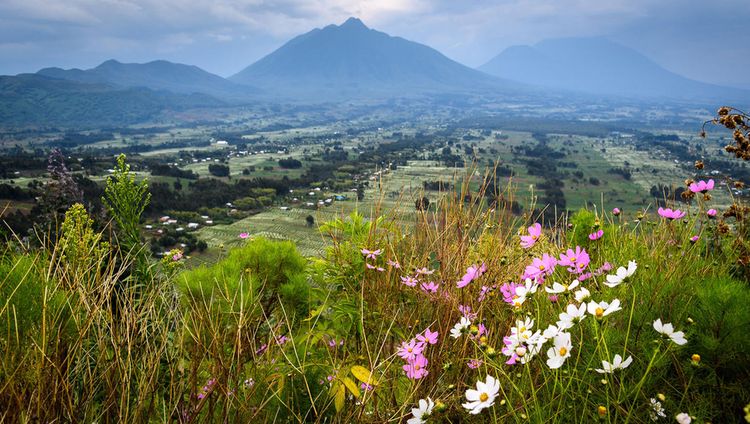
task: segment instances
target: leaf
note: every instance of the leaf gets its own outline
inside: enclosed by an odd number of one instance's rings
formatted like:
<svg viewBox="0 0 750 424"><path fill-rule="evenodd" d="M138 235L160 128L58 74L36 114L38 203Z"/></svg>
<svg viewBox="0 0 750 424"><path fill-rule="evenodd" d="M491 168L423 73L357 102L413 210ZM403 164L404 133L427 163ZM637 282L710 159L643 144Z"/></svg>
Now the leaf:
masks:
<svg viewBox="0 0 750 424"><path fill-rule="evenodd" d="M372 374L368 369L362 366L358 365L354 365L351 369L352 374L359 380L364 383L369 384L374 386L379 384L378 382Z"/></svg>
<svg viewBox="0 0 750 424"><path fill-rule="evenodd" d="M350 377L346 377L342 380L347 389L351 392L353 396L358 397L356 398L360 397L360 392L359 388L354 381L349 378Z"/></svg>
<svg viewBox="0 0 750 424"><path fill-rule="evenodd" d="M344 385L339 384L337 389L335 393L334 402L335 407L337 412L339 412L343 409L345 400L345 396L346 390Z"/></svg>

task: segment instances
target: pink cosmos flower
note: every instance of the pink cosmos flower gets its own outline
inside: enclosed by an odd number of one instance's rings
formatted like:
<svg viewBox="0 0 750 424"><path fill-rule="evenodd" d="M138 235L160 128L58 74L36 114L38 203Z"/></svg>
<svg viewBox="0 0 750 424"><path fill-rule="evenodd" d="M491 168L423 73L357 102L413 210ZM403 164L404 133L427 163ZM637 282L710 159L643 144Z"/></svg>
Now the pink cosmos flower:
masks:
<svg viewBox="0 0 750 424"><path fill-rule="evenodd" d="M458 309L461 314L468 319L468 320L473 321L479 316L475 313L473 313L471 307L467 305L459 305Z"/></svg>
<svg viewBox="0 0 750 424"><path fill-rule="evenodd" d="M600 239L603 235L605 233L601 229L597 231L588 235L589 239L593 241Z"/></svg>
<svg viewBox="0 0 750 424"><path fill-rule="evenodd" d="M434 282L430 281L429 283L422 283L420 287L421 287L421 289L427 293L436 293L438 289L439 285Z"/></svg>
<svg viewBox="0 0 750 424"><path fill-rule="evenodd" d="M249 237L249 233L245 232L243 232L239 234L239 238L243 239L247 239Z"/></svg>
<svg viewBox="0 0 750 424"><path fill-rule="evenodd" d="M541 224L535 222L533 225L527 228L528 235L521 236L521 248L528 249L534 246L535 244L541 236L542 232Z"/></svg>
<svg viewBox="0 0 750 424"><path fill-rule="evenodd" d="M658 214L663 217L670 220L679 219L680 219L686 215L686 212L684 212L678 209L673 210L669 208L664 208L660 207L658 210Z"/></svg>
<svg viewBox="0 0 750 424"><path fill-rule="evenodd" d="M419 281L415 278L411 276L401 277L401 278L403 284L412 287L416 286Z"/></svg>
<svg viewBox="0 0 750 424"><path fill-rule="evenodd" d="M264 354L268 347L268 345L267 344L263 344L260 348L256 350L255 354L258 355Z"/></svg>
<svg viewBox="0 0 750 424"><path fill-rule="evenodd" d="M509 304L513 304L516 296L516 288L524 286L513 282L503 284L500 288L503 298L504 302Z"/></svg>
<svg viewBox="0 0 750 424"><path fill-rule="evenodd" d="M531 265L529 265L525 268L525 272L523 278L537 279L539 282L543 282L545 277L552 274L557 264L557 260L556 258L545 253L541 258L534 258Z"/></svg>
<svg viewBox="0 0 750 424"><path fill-rule="evenodd" d="M366 383L362 383L361 382L360 387L363 391L370 391L374 389L374 387L373 386Z"/></svg>
<svg viewBox="0 0 750 424"><path fill-rule="evenodd" d="M429 361L423 355L419 355L412 359L405 365L401 368L405 371L407 377L411 379L420 379L428 374L427 367Z"/></svg>
<svg viewBox="0 0 750 424"><path fill-rule="evenodd" d="M493 285L491 286L484 286L480 289L480 293L478 297L478 301L481 302L485 300L486 296L496 289L497 285Z"/></svg>
<svg viewBox="0 0 750 424"><path fill-rule="evenodd" d="M172 260L176 262L182 259L183 257L183 253L178 251L172 256Z"/></svg>
<svg viewBox="0 0 750 424"><path fill-rule="evenodd" d="M382 254L382 249L379 249L372 251L363 248L362 250L361 248L361 253L366 256L367 259L376 259L378 255Z"/></svg>
<svg viewBox="0 0 750 424"><path fill-rule="evenodd" d="M548 298L552 303L557 303L558 299L558 296L555 294L551 294L553 295L549 295Z"/></svg>
<svg viewBox="0 0 750 424"><path fill-rule="evenodd" d="M713 190L714 186L714 180L710 179L708 182L701 180L696 183L696 182L691 183L689 186L690 191L694 193L706 193L709 191Z"/></svg>
<svg viewBox="0 0 750 424"><path fill-rule="evenodd" d="M456 282L457 288L462 288L471 283L474 279L478 278L485 273L487 269L485 263L480 266L475 264L467 268L466 272L460 281Z"/></svg>
<svg viewBox="0 0 750 424"><path fill-rule="evenodd" d="M709 209L706 213L708 217L713 218L717 215L717 211L714 209Z"/></svg>
<svg viewBox="0 0 750 424"><path fill-rule="evenodd" d="M698 241L699 240L699 236L697 235L695 235L690 238L691 243L694 243Z"/></svg>
<svg viewBox="0 0 750 424"><path fill-rule="evenodd" d="M417 341L416 339L413 339L408 342L402 342L401 346L397 352L398 356L408 361L413 360L416 356L421 355L425 347L425 343Z"/></svg>
<svg viewBox="0 0 750 424"><path fill-rule="evenodd" d="M424 331L424 334L420 334L416 336L416 339L421 342L426 343L433 345L437 343L439 334L437 331L433 332L428 328Z"/></svg>
<svg viewBox="0 0 750 424"><path fill-rule="evenodd" d="M388 265L394 268L399 269L401 268L401 264L400 266L399 262L388 259L386 262L387 264Z"/></svg>
<svg viewBox="0 0 750 424"><path fill-rule="evenodd" d="M621 214L621 210L619 208L615 207L614 209L613 207L612 214L615 216L619 216Z"/></svg>
<svg viewBox="0 0 750 424"><path fill-rule="evenodd" d="M568 266L568 271L572 273L577 273L579 274L583 272L589 264L590 258L587 252L579 246L576 246L576 250L568 249L566 253L562 254L558 263L560 266Z"/></svg>
<svg viewBox="0 0 750 424"><path fill-rule="evenodd" d="M472 359L468 361L467 366L472 369L477 369L482 363L482 361L477 359Z"/></svg>

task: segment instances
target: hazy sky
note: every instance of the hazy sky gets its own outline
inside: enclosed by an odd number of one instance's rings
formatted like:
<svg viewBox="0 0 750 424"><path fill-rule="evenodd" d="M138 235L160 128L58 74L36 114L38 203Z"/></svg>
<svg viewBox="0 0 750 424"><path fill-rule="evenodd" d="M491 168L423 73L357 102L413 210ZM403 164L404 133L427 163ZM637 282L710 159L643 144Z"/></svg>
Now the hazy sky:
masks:
<svg viewBox="0 0 750 424"><path fill-rule="evenodd" d="M273 50L295 35L333 23L339 24L350 16L357 16L372 28L430 45L453 59L470 66L479 66L507 47L516 44L532 44L546 38L577 36L606 36L640 51L668 69L698 80L750 87L750 0L358 0L39 0L0 0L0 74L31 72L47 66L90 68L111 57L126 62L143 62L156 59L164 59L196 65L223 76L231 75Z"/></svg>

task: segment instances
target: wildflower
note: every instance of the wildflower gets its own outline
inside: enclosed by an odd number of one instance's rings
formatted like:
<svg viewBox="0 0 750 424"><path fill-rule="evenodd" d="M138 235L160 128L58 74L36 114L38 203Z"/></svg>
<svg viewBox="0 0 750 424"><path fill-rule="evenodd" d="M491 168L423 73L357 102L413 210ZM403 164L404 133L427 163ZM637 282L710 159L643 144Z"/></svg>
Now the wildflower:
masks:
<svg viewBox="0 0 750 424"><path fill-rule="evenodd" d="M472 389L468 389L465 393L466 398L468 402L463 404L463 407L470 411L468 412L475 415L479 413L484 409L492 406L499 391L500 385L499 381L492 376L488 375L485 382L477 381L476 386L476 390Z"/></svg>
<svg viewBox="0 0 750 424"><path fill-rule="evenodd" d="M619 208L615 207L614 209L613 207L612 214L615 216L619 216L621 214L621 210Z"/></svg>
<svg viewBox="0 0 750 424"><path fill-rule="evenodd" d="M604 406L601 405L597 407L597 412L600 417L605 417L607 413L607 408Z"/></svg>
<svg viewBox="0 0 750 424"><path fill-rule="evenodd" d="M554 339L555 336L562 333L564 329L562 329L555 325L551 325L546 329L544 330L542 334L543 338L548 339Z"/></svg>
<svg viewBox="0 0 750 424"><path fill-rule="evenodd" d="M398 356L408 361L414 359L416 356L421 355L424 349L425 345L423 342L419 342L415 339L413 339L408 342L403 342L397 353Z"/></svg>
<svg viewBox="0 0 750 424"><path fill-rule="evenodd" d="M599 239L603 236L604 232L602 229L599 230L593 233L589 234L588 238L592 241L598 240Z"/></svg>
<svg viewBox="0 0 750 424"><path fill-rule="evenodd" d="M439 334L437 331L433 332L428 328L424 331L424 334L420 334L416 336L416 339L421 342L426 343L433 345L437 343Z"/></svg>
<svg viewBox="0 0 750 424"><path fill-rule="evenodd" d="M375 266L370 264L371 263L366 263L366 268L371 269L373 269L379 272L383 272L384 270L384 268Z"/></svg>
<svg viewBox="0 0 750 424"><path fill-rule="evenodd" d="M482 361L477 359L472 359L468 361L467 366L472 369L477 369L482 363Z"/></svg>
<svg viewBox="0 0 750 424"><path fill-rule="evenodd" d="M680 424L689 424L692 422L692 418L686 413L683 412L678 414L675 417L676 421Z"/></svg>
<svg viewBox="0 0 750 424"><path fill-rule="evenodd" d="M541 224L535 223L526 229L530 235L520 236L521 240L521 248L528 249L534 246L541 236L542 233Z"/></svg>
<svg viewBox="0 0 750 424"><path fill-rule="evenodd" d="M669 220L680 219L684 217L687 213L677 209L673 210L669 208L664 208L660 207L657 212L661 216Z"/></svg>
<svg viewBox="0 0 750 424"><path fill-rule="evenodd" d="M460 281L459 280L456 284L458 288L462 288L471 283L474 279L478 278L485 273L487 269L485 264L483 262L481 266L475 264L467 268L466 272Z"/></svg>
<svg viewBox="0 0 750 424"><path fill-rule="evenodd" d="M500 288L501 294L503 295L503 299L506 303L513 304L516 296L516 289L523 285L512 282L503 284Z"/></svg>
<svg viewBox="0 0 750 424"><path fill-rule="evenodd" d="M407 424L421 424L425 423L427 419L432 413L435 404L432 399L428 397L426 400L424 399L419 400L417 408L412 408L412 416L414 417L407 420Z"/></svg>
<svg viewBox="0 0 750 424"><path fill-rule="evenodd" d="M527 278L523 286L517 286L515 290L515 294L512 299L513 305L518 308L522 306L525 302L527 298L530 294L536 293L539 284L534 280Z"/></svg>
<svg viewBox="0 0 750 424"><path fill-rule="evenodd" d="M402 280L402 284L412 287L416 286L419 281L414 277L410 276L405 276L407 277L402 276L401 279Z"/></svg>
<svg viewBox="0 0 750 424"><path fill-rule="evenodd" d="M577 290L574 294L576 301L581 302L582 302L587 299L590 298L590 291L584 287L580 288L582 289Z"/></svg>
<svg viewBox="0 0 750 424"><path fill-rule="evenodd" d="M697 235L695 235L690 238L691 243L695 243L699 240L699 236Z"/></svg>
<svg viewBox="0 0 750 424"><path fill-rule="evenodd" d="M692 355L691 356L691 360L692 364L698 366L701 360L701 356L698 354L694 354Z"/></svg>
<svg viewBox="0 0 750 424"><path fill-rule="evenodd" d="M549 295L548 298L549 299L551 303L557 303L558 299L559 299L557 295L553 294L551 295Z"/></svg>
<svg viewBox="0 0 750 424"><path fill-rule="evenodd" d="M605 285L612 288L617 286L633 275L637 269L637 263L633 260L629 261L627 269L624 267L619 267L614 275L607 275Z"/></svg>
<svg viewBox="0 0 750 424"><path fill-rule="evenodd" d="M679 345L683 345L687 343L687 341L682 331L675 332L672 323L662 323L660 318L653 322L654 329L658 332L666 336L672 340L675 344Z"/></svg>
<svg viewBox="0 0 750 424"><path fill-rule="evenodd" d="M415 273L418 275L430 275L434 273L436 271L432 270L431 270L425 267L417 269L416 268Z"/></svg>
<svg viewBox="0 0 750 424"><path fill-rule="evenodd" d="M458 310L459 308L459 312L469 320L472 321L476 319L477 318L477 314L472 312L471 307L467 305L459 305Z"/></svg>
<svg viewBox="0 0 750 424"><path fill-rule="evenodd" d="M568 266L568 271L572 273L581 273L588 265L590 261L590 258L587 252L579 246L576 246L575 251L568 249L566 253L562 254L557 264L563 266Z"/></svg>
<svg viewBox="0 0 750 424"><path fill-rule="evenodd" d="M268 345L267 344L263 344L260 348L256 350L255 354L258 355L264 354L268 347Z"/></svg>
<svg viewBox="0 0 750 424"><path fill-rule="evenodd" d="M595 371L602 374L607 373L614 373L615 371L627 368L632 362L632 356L630 356L625 360L617 353L614 357L612 364L602 359L602 369L596 369Z"/></svg>
<svg viewBox="0 0 750 424"><path fill-rule="evenodd" d="M243 383L246 388L251 388L254 386L255 382L253 378L248 378Z"/></svg>
<svg viewBox="0 0 750 424"><path fill-rule="evenodd" d="M456 339L466 332L471 324L471 322L466 316L462 316L459 322L454 325L450 332L451 337Z"/></svg>
<svg viewBox="0 0 750 424"><path fill-rule="evenodd" d="M181 251L177 250L172 256L172 259L175 263L183 258L183 254Z"/></svg>
<svg viewBox="0 0 750 424"><path fill-rule="evenodd" d="M243 239L247 239L249 237L249 233L245 232L243 232L239 234L239 238Z"/></svg>
<svg viewBox="0 0 750 424"><path fill-rule="evenodd" d="M553 283L552 288L545 287L545 292L553 294L558 294L563 293L567 291L571 291L575 288L579 286L580 282L578 280L574 280L570 285L561 284L557 282Z"/></svg>
<svg viewBox="0 0 750 424"><path fill-rule="evenodd" d="M387 265L388 265L394 268L399 269L401 268L401 264L400 266L399 262L388 259L389 260L386 260Z"/></svg>
<svg viewBox="0 0 750 424"><path fill-rule="evenodd" d="M714 189L714 181L715 180L711 179L707 182L703 180L696 182L694 182L689 185L689 188L692 193L702 193L704 194Z"/></svg>
<svg viewBox="0 0 750 424"><path fill-rule="evenodd" d="M566 311L559 314L559 319L556 326L566 329L570 328L576 323L580 322L585 318L586 312L586 304L582 304L578 307L573 304L569 304L566 308Z"/></svg>
<svg viewBox="0 0 750 424"><path fill-rule="evenodd" d="M547 364L551 369L556 369L561 367L569 356L572 348L571 335L563 332L554 337L554 347L549 349L547 352L548 357Z"/></svg>
<svg viewBox="0 0 750 424"><path fill-rule="evenodd" d="M482 286L480 290L480 293L478 297L478 301L480 302L484 301L487 295L491 294L492 291L496 289L497 285L492 285L494 286Z"/></svg>
<svg viewBox="0 0 750 424"><path fill-rule="evenodd" d="M709 218L715 218L716 214L717 216L717 211L714 209L709 209L706 213Z"/></svg>
<svg viewBox="0 0 750 424"><path fill-rule="evenodd" d="M662 406L661 402L654 398L650 398L650 404L651 410L649 411L649 415L652 421L656 421L660 418L667 417Z"/></svg>
<svg viewBox="0 0 750 424"><path fill-rule="evenodd" d="M593 301L587 304L587 310L589 314L594 315L598 320L614 312L621 310L620 303L619 299L614 299L611 304L603 301L598 303Z"/></svg>
<svg viewBox="0 0 750 424"><path fill-rule="evenodd" d="M427 293L436 293L439 285L431 281L430 282L421 284L421 289Z"/></svg>
<svg viewBox="0 0 750 424"><path fill-rule="evenodd" d="M529 278L536 279L543 281L545 276L550 275L554 272L554 269L557 264L557 258L545 254L540 258L534 258L531 265L528 265L525 269L524 278Z"/></svg>
<svg viewBox="0 0 750 424"><path fill-rule="evenodd" d="M366 256L366 259L376 259L382 252L381 248L373 251L363 248L362 250L361 248L361 253Z"/></svg>
<svg viewBox="0 0 750 424"><path fill-rule="evenodd" d="M426 368L429 362L426 357L420 354L415 357L407 362L402 368L405 372L407 377L414 380L419 379L429 374Z"/></svg>
<svg viewBox="0 0 750 424"><path fill-rule="evenodd" d="M360 387L363 391L370 391L374 389L375 388L371 385L366 383L362 383L361 382Z"/></svg>

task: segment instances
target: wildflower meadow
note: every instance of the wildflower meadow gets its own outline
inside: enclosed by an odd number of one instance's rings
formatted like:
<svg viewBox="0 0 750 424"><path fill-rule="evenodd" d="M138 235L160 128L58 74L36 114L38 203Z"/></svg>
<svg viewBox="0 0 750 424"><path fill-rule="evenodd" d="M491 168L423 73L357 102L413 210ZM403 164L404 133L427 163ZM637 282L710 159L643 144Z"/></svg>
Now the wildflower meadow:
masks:
<svg viewBox="0 0 750 424"><path fill-rule="evenodd" d="M728 208L713 204L712 194L727 187L700 172L685 176L690 199L626 210L618 205L602 205L558 215L552 222L541 220L543 205L530 204L527 215L515 216L507 208L514 196L514 180L495 181L472 166L427 207L400 213L388 210L361 211L320 225L320 233L329 243L324 257L301 257L293 243L237 234L243 246L229 251L215 264L186 269L184 254L176 249L156 264L141 254L137 223L149 196L122 159L108 183L105 200L113 227L102 233L94 231L86 210L80 203L68 209L59 230L40 235L39 247L11 239L0 251L0 419L6 422L193 422L538 423L726 423L750 421L750 312L748 208L738 200Z"/></svg>

